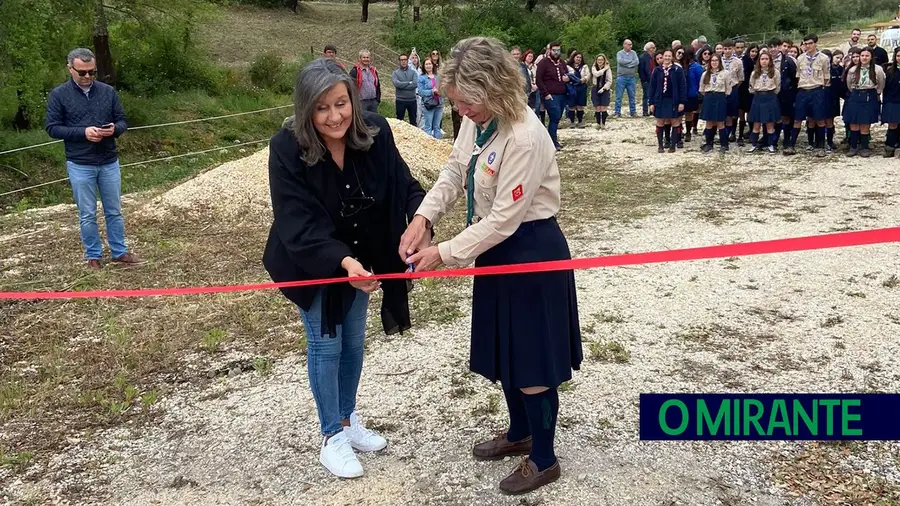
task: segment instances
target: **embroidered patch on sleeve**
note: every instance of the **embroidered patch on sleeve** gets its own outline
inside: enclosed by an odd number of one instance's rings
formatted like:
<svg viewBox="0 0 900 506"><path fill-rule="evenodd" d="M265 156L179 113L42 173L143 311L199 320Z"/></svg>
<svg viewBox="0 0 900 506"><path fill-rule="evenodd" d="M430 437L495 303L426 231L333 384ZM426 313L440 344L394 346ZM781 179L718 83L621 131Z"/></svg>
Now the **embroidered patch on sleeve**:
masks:
<svg viewBox="0 0 900 506"><path fill-rule="evenodd" d="M512 190L512 197L514 202L518 201L519 199L523 197L523 189L521 184Z"/></svg>

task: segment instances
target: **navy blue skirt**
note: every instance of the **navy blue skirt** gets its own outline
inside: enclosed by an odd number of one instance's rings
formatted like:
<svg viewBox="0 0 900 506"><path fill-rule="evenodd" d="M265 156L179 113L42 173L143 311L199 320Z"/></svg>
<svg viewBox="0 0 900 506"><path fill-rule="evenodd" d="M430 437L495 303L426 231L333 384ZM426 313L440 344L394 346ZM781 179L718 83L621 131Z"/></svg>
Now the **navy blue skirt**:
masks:
<svg viewBox="0 0 900 506"><path fill-rule="evenodd" d="M884 103L882 107L881 119L882 123L900 123L900 103Z"/></svg>
<svg viewBox="0 0 900 506"><path fill-rule="evenodd" d="M754 100L752 101L748 120L752 123L773 123L780 121L781 115L777 95L773 92L760 92L755 94Z"/></svg>
<svg viewBox="0 0 900 506"><path fill-rule="evenodd" d="M596 107L605 106L609 106L610 102L610 91L606 89L603 93L599 93L599 88L595 86L596 87L592 87L591 94L591 98L592 104Z"/></svg>
<svg viewBox="0 0 900 506"><path fill-rule="evenodd" d="M654 105L654 117L658 119L672 119L680 117L682 113L678 112L677 108L677 104L672 97L662 97L660 101Z"/></svg>
<svg viewBox="0 0 900 506"><path fill-rule="evenodd" d="M587 102L587 85L575 85L575 92L574 96L569 95L568 106L571 108L578 106L586 106Z"/></svg>
<svg viewBox="0 0 900 506"><path fill-rule="evenodd" d="M709 92L704 95L703 105L700 114L700 119L711 122L725 122L727 114L726 95L722 92Z"/></svg>
<svg viewBox="0 0 900 506"><path fill-rule="evenodd" d="M470 370L493 382L500 381L504 388L515 389L535 386L556 387L572 378L572 370L579 370L583 356L574 271L573 270L520 274L475 276L473 283L473 301ZM523 222L513 235L479 256L474 263L476 267L571 259L567 242L555 218Z"/></svg>
<svg viewBox="0 0 900 506"><path fill-rule="evenodd" d="M880 110L881 106L878 97L877 91L873 89L871 90L854 90L850 92L846 102L847 104L844 112L843 119L845 124L856 125L871 125L879 122Z"/></svg>

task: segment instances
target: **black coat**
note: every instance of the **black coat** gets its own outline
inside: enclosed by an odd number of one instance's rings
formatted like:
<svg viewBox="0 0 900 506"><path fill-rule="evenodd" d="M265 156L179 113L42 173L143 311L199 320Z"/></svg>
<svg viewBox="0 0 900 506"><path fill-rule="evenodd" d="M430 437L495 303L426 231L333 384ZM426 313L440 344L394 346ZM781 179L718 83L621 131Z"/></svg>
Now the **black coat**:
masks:
<svg viewBox="0 0 900 506"><path fill-rule="evenodd" d="M377 126L380 130L368 152L347 149L344 156L345 171L352 166L358 174L366 194L373 197L382 211L369 227L366 237L381 238L351 247L340 232L342 202L339 187L342 175L328 152L322 161L311 166L301 160L298 142L291 129L283 128L270 140L269 179L274 218L263 257L264 266L274 282L343 277L347 275L340 262L348 256L358 259L366 269L377 274L402 273L408 268L397 254L400 238L425 196L422 186L414 179L396 147L390 126L384 118L374 113L364 112L363 117L367 124ZM347 313L356 295L356 290L348 283L333 283L323 286L282 288L283 295L300 307L308 311L318 291L325 290L322 308L322 333L334 336L336 327ZM382 282L383 297L381 314L384 332L390 335L411 328L407 293L412 285L404 280L386 280Z"/></svg>

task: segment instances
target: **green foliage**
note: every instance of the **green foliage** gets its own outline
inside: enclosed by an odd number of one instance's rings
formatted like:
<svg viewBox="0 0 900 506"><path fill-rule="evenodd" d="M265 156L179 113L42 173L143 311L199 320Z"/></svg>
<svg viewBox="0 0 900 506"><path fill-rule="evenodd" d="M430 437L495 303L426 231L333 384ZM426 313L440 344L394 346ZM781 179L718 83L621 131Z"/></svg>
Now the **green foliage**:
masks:
<svg viewBox="0 0 900 506"><path fill-rule="evenodd" d="M617 43L627 38L633 41L635 50L641 51L644 43L651 40L659 47L667 46L674 40L681 40L686 44L700 35L705 35L710 42L716 40L717 31L709 10L704 3L688 1L674 2L670 0L626 0L619 5L614 14Z"/></svg>
<svg viewBox="0 0 900 506"><path fill-rule="evenodd" d="M596 56L602 52L608 54L614 51L616 44L612 18L612 11L607 10L600 14L592 16L583 16L575 21L566 24L563 30L562 41L563 47L574 47L583 52L585 61L589 63L593 62Z"/></svg>
<svg viewBox="0 0 900 506"><path fill-rule="evenodd" d="M248 73L252 84L255 86L266 89L271 89L275 84L284 67L284 64L279 56L273 50L260 55L251 62Z"/></svg>

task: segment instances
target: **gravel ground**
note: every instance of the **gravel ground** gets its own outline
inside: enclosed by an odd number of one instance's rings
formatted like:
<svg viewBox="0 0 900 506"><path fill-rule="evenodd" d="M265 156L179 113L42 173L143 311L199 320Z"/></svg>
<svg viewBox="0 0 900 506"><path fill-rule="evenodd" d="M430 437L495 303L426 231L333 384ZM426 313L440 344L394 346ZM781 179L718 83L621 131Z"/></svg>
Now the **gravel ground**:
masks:
<svg viewBox="0 0 900 506"><path fill-rule="evenodd" d="M318 462L318 426L302 355L278 361L270 375L236 374L203 391L186 390L161 402L160 420L149 427L124 427L77 442L52 464L53 473L34 484L12 483L12 497L28 497L30 487L70 494L73 490L117 504L523 504L698 505L731 504L816 504L814 496L791 497L773 476L775 464L789 462L808 445L795 443L647 442L637 439L638 395L643 392L832 392L897 391L900 386L900 285L900 265L894 244L834 250L581 271L577 272L586 361L562 393L557 448L564 474L559 482L521 499L500 495L497 484L515 462L479 463L470 458L471 444L505 428L505 405L499 388L467 372L469 318L390 339L375 335L369 340L358 405L365 421L390 439L386 451L360 457L368 474L360 480L340 481L329 476ZM863 161L832 157L812 167L806 154L791 158L735 154L703 156L695 151L672 156L657 156L652 141L630 142L651 132L648 121L626 120L611 123L608 131L562 130L562 141L580 156L621 162L617 169L641 174L664 170L685 160L722 162L722 170L743 175L726 189L710 184L638 221L580 224L595 231L593 239L570 241L575 256L668 249L819 234L831 231L895 226L900 215L895 191L900 181L900 163L878 159ZM900 444L872 442L846 454L838 465L899 487ZM215 198L220 192L188 191L181 188L168 192L171 199ZM611 342L621 345L621 363L591 352ZM720 206L723 191L732 197L765 187L764 196L731 200ZM264 167L264 153L247 159Z"/></svg>

